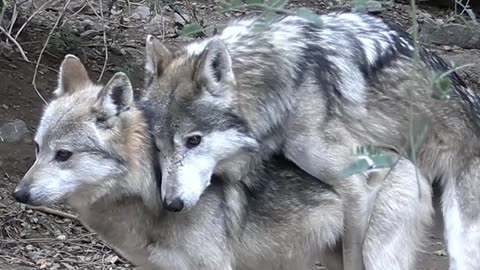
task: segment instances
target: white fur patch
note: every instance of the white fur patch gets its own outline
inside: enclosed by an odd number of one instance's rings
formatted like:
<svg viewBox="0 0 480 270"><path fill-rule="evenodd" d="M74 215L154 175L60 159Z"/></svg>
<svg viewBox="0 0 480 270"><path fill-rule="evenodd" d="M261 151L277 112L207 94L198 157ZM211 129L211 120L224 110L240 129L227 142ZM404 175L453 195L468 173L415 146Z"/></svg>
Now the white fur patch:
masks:
<svg viewBox="0 0 480 270"><path fill-rule="evenodd" d="M232 129L224 131L216 131L204 136L200 145L190 150L178 150L186 152L182 154L175 153L176 156L180 155L184 158L177 162L172 162L173 158L165 163L165 167L173 173L170 174L176 176L176 179L170 178L168 173L163 174L163 178L162 185L173 187L168 189L177 194L165 194L165 188L162 188L162 198L166 196L171 200L178 196L182 199L186 208L190 208L194 206L210 183L210 179L219 163L239 153L244 146L256 146L256 141L242 134L235 130ZM182 139L176 137L177 144L180 147ZM173 183L167 181L174 181Z"/></svg>
<svg viewBox="0 0 480 270"><path fill-rule="evenodd" d="M454 181L447 181L442 199L443 201L443 208L445 228L445 237L447 241L447 247L449 258L449 270L475 270L480 264L480 252L479 248L480 238L480 228L478 225L480 221L477 222L468 226L464 222L461 217L457 196L456 187Z"/></svg>
<svg viewBox="0 0 480 270"><path fill-rule="evenodd" d="M180 197L183 201L186 208L190 208L194 206L198 201L200 197L208 186L210 185L210 179L214 169L215 165L214 160L210 157L196 157L192 156L184 161L184 166L179 167L178 176L178 185L179 185L177 189Z"/></svg>

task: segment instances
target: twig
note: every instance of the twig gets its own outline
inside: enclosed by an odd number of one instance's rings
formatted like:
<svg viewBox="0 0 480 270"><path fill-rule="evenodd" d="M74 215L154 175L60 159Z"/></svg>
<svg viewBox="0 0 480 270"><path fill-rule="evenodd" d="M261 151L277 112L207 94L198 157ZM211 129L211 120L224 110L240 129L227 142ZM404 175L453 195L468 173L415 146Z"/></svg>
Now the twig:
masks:
<svg viewBox="0 0 480 270"><path fill-rule="evenodd" d="M13 27L16 21L18 16L17 6L15 3L13 7L13 12L12 17L10 21L9 30L8 28L8 33L11 34L12 32Z"/></svg>
<svg viewBox="0 0 480 270"><path fill-rule="evenodd" d="M0 0L0 1L2 4L2 8L0 12L0 27L3 22L3 18L7 7L6 3L3 2L3 0Z"/></svg>
<svg viewBox="0 0 480 270"><path fill-rule="evenodd" d="M36 77L38 72L38 68L40 64L42 56L47 46L49 41L58 25L58 24L64 15L69 4L71 0L67 0L62 10L62 11L51 30L40 52L35 69L32 81L32 84L37 94L42 100L46 105L47 103L46 101L40 93L36 85Z"/></svg>
<svg viewBox="0 0 480 270"><path fill-rule="evenodd" d="M62 211L57 210L43 206L38 207L30 206L27 205L26 207L30 209L40 211L45 213L62 217L67 218L74 220L78 220L78 217L75 215L70 214Z"/></svg>
<svg viewBox="0 0 480 270"><path fill-rule="evenodd" d="M105 53L105 57L104 64L102 68L101 72L97 81L99 81L101 80L106 69L107 64L108 60L108 47L106 34L106 30L104 17L103 13L102 0L99 0L100 13L102 21L103 29L103 37Z"/></svg>
<svg viewBox="0 0 480 270"><path fill-rule="evenodd" d="M47 2L46 2L41 6L37 9L35 11L23 24L19 29L15 35L15 39L17 39L20 34L29 22L41 11L42 11L45 6L55 1L57 2L61 0L51 0Z"/></svg>
<svg viewBox="0 0 480 270"><path fill-rule="evenodd" d="M0 31L7 36L8 39L12 41L14 44L19 50L22 57L26 62L30 62L30 61L25 54L25 53L21 46L16 40L16 39L11 36L1 25L0 27Z"/></svg>

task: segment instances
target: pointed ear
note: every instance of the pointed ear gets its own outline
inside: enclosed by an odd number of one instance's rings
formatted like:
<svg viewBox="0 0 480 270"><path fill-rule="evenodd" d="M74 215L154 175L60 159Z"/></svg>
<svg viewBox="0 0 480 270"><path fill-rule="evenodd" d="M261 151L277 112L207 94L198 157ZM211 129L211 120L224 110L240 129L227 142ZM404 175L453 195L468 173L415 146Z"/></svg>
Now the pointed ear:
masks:
<svg viewBox="0 0 480 270"><path fill-rule="evenodd" d="M197 64L197 68L195 72L195 80L200 86L205 87L214 94L220 94L221 87L222 85L231 84L235 82L234 74L232 68L232 62L231 57L223 41L218 38L213 38L207 45Z"/></svg>
<svg viewBox="0 0 480 270"><path fill-rule="evenodd" d="M92 83L84 66L81 62L79 58L71 54L67 54L61 64L59 72L59 83L58 88L53 93L58 97L62 96L66 94L71 94L76 91L84 89L90 86Z"/></svg>
<svg viewBox="0 0 480 270"><path fill-rule="evenodd" d="M109 81L99 93L97 100L97 107L104 113L103 117L108 118L120 115L121 113L129 110L133 102L133 89L130 81L128 77L125 73L121 72L117 72Z"/></svg>
<svg viewBox="0 0 480 270"><path fill-rule="evenodd" d="M170 50L161 43L158 39L151 35L148 35L146 41L146 61L145 70L147 74L147 78L149 75L152 79L154 76L161 77L166 67L170 64L173 59L173 55Z"/></svg>

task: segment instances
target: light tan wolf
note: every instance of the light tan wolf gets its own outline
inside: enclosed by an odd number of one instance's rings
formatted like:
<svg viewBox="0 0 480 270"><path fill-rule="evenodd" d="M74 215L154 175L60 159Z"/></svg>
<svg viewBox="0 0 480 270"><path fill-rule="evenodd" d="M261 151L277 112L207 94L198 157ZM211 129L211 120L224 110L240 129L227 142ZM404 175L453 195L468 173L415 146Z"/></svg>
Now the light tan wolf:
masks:
<svg viewBox="0 0 480 270"><path fill-rule="evenodd" d="M14 195L19 202L35 205L47 205L64 200L78 213L80 220L116 248L133 263L146 269L175 270L280 270L307 270L319 259L332 270L342 269L342 257L335 247L341 240L343 229L343 201L334 189L309 175L281 156L277 156L255 168L238 181L227 181L223 178L216 178L189 212L175 213L162 209L159 189L161 177L155 147L152 143L146 120L134 103L131 84L126 75L118 72L105 86L93 84L78 58L68 55L63 62L60 71L60 83L55 92L56 98L48 104L40 122L35 138L37 145L36 161L17 186ZM414 168L409 161L402 159L380 190L365 244L365 262L368 269L382 270L386 269L397 270L413 269L417 250L425 235L424 231L431 220L432 211L429 182L421 177L422 198L418 196ZM387 171L379 171L381 177Z"/></svg>

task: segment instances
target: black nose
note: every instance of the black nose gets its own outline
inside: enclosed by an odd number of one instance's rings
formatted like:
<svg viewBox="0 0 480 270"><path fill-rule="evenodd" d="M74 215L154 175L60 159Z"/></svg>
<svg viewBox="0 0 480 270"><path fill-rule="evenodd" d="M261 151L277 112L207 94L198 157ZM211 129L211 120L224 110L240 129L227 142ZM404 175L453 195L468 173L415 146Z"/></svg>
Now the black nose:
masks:
<svg viewBox="0 0 480 270"><path fill-rule="evenodd" d="M165 199L164 203L165 209L172 212L180 212L184 207L184 201L177 197L172 201L168 203Z"/></svg>
<svg viewBox="0 0 480 270"><path fill-rule="evenodd" d="M26 189L20 189L16 191L15 191L13 195L16 201L20 202L21 203L28 203L30 199L30 194L28 190Z"/></svg>

